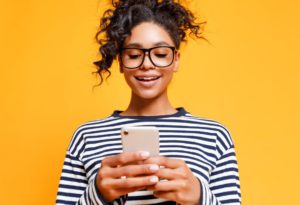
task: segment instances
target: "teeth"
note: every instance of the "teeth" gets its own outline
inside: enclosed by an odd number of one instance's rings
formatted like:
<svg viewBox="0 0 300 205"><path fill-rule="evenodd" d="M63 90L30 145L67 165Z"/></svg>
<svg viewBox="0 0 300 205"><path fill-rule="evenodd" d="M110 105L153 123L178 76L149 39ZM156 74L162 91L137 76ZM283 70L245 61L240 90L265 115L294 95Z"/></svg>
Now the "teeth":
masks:
<svg viewBox="0 0 300 205"><path fill-rule="evenodd" d="M136 77L138 80L149 81L158 79L160 77L156 77L152 76L154 77Z"/></svg>

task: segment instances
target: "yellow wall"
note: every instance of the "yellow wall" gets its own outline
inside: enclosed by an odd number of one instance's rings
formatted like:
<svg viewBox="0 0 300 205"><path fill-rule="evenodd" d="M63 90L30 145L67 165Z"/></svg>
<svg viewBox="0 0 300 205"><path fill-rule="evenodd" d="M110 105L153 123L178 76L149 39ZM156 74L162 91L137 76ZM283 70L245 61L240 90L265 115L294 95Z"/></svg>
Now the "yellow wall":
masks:
<svg viewBox="0 0 300 205"><path fill-rule="evenodd" d="M193 114L217 120L229 127L236 145L240 172L244 205L261 205L298 204L299 164L299 128L300 104L299 87L300 51L299 1L249 0L201 0L192 4L193 10L198 12L208 22L206 33L211 45L202 41L196 42L192 41L182 48L181 67L171 86L170 96L175 106L183 106ZM97 28L98 16L103 6L98 6L99 0L88 1L30 0L25 1L9 0L2 0L0 8L0 40L1 44L0 77L0 127L1 146L0 151L0 194L1 204L10 205L41 205L54 204L57 187L65 152L73 131L84 122L105 117L115 109L125 109L129 98L129 92L116 66L113 70L113 76L100 88L92 90L92 86L97 83L95 78L90 74L93 70L92 61L97 59L97 47L93 38Z"/></svg>

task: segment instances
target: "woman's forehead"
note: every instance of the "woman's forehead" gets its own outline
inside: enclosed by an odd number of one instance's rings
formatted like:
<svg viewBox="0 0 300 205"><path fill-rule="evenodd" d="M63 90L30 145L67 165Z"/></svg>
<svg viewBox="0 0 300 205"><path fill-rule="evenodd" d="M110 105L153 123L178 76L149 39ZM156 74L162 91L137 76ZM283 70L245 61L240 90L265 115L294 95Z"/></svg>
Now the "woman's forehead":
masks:
<svg viewBox="0 0 300 205"><path fill-rule="evenodd" d="M163 45L174 46L174 44L170 36L166 30L162 27L154 23L150 22L144 22L134 27L131 31L131 35L126 38L124 44L124 46L128 46L132 47L136 46L137 47L150 47L159 46Z"/></svg>

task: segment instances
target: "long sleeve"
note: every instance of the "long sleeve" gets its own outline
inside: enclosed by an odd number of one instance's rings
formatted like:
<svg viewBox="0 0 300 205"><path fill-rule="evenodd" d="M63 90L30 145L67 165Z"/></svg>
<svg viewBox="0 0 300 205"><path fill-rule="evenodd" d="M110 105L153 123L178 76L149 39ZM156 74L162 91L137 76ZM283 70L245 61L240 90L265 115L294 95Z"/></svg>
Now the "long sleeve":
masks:
<svg viewBox="0 0 300 205"><path fill-rule="evenodd" d="M56 201L56 205L101 205L116 204L120 204L120 205L125 203L125 196L118 199L108 204L103 198L98 191L96 187L95 180L96 174L94 174L89 180L86 176L86 172L82 163L78 158L71 155L70 152L67 152L60 180Z"/></svg>
<svg viewBox="0 0 300 205"><path fill-rule="evenodd" d="M201 183L201 201L200 205L241 205L241 199L238 170L233 141L227 129L222 125L217 122L196 117L188 113L183 109L178 109L178 113L174 115L159 117L128 118L119 116L117 111L111 116L104 119L88 122L80 126L74 133L69 146L62 171L57 197L56 205L102 205L145 204L154 204L173 203L163 199L157 198L150 192L144 190L136 191L107 203L100 194L101 190L97 190L95 182L95 177L104 158L122 153L122 148L120 132L121 128L127 126L155 126L159 128L160 136L160 154L167 157L180 159L184 160Z"/></svg>
<svg viewBox="0 0 300 205"><path fill-rule="evenodd" d="M237 162L234 147L230 147L229 149L225 151L222 155L217 161L215 169L211 173L209 184L201 182L202 193L201 197L201 201L200 205L241 205L241 198L239 178Z"/></svg>

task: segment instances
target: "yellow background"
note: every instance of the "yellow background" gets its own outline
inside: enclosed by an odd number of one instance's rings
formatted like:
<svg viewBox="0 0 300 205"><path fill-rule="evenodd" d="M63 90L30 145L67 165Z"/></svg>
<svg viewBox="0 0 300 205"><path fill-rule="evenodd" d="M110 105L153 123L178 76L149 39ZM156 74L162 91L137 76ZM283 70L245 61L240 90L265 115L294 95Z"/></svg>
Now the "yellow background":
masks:
<svg viewBox="0 0 300 205"><path fill-rule="evenodd" d="M205 34L211 44L201 41L191 41L182 47L181 66L170 88L170 95L174 106L183 106L193 114L219 121L229 128L235 142L240 171L243 201L244 205L262 205L297 204L299 187L299 128L300 104L299 87L300 51L299 1L257 0L202 0L191 3L191 8L208 22ZM0 13L1 32L0 37L1 49L0 72L0 135L1 139L0 158L0 203L7 205L41 205L54 204L59 178L66 149L74 130L84 122L105 117L111 114L114 109L125 109L129 99L129 91L115 65L112 69L113 75L102 87L91 90L98 80L90 74L94 69L92 62L99 58L96 45L93 37L97 29L98 19L104 4L99 0L43 0L1 0Z"/></svg>

